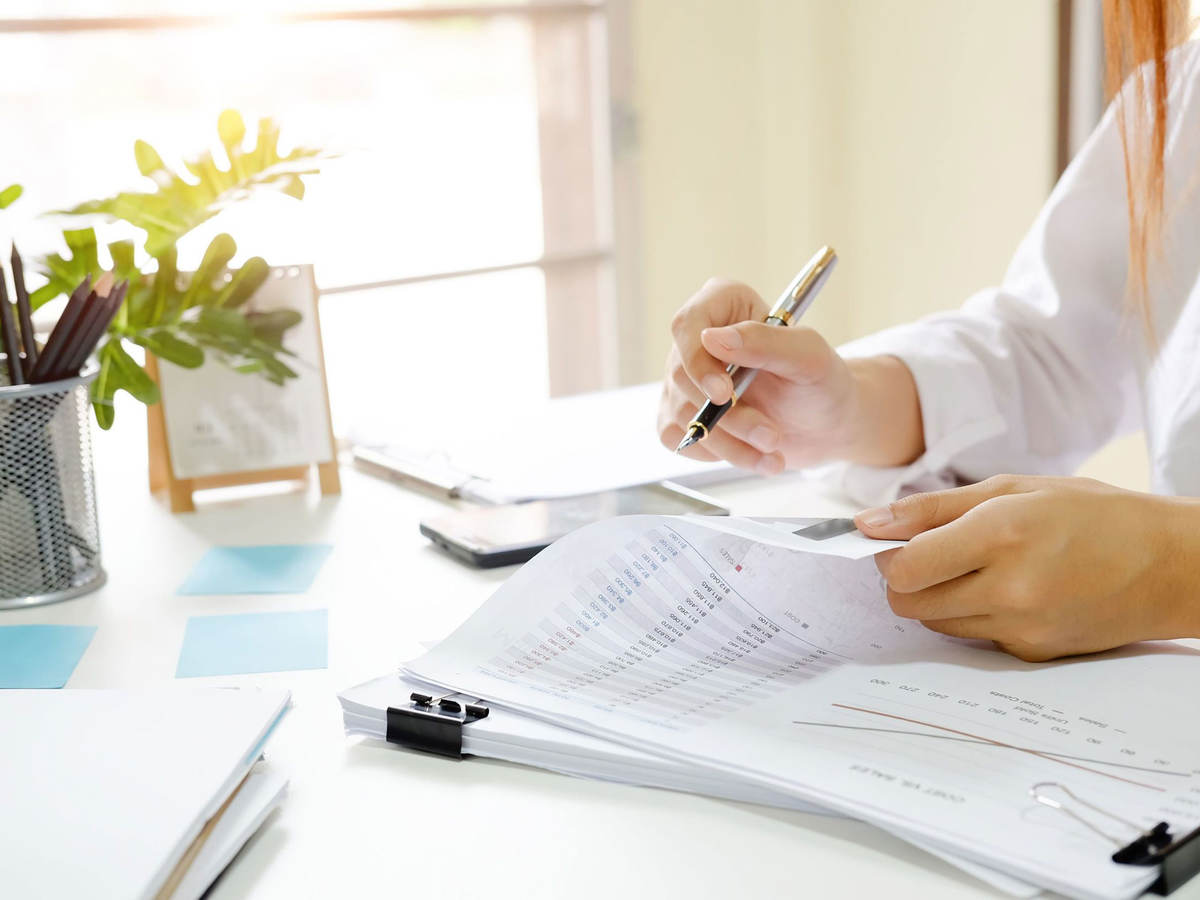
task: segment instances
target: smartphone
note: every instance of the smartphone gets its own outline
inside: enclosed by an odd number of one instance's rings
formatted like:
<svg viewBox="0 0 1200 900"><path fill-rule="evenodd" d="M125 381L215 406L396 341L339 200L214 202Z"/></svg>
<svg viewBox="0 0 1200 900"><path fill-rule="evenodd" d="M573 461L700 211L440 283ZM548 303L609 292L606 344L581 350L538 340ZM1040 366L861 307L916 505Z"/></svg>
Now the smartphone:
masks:
<svg viewBox="0 0 1200 900"><path fill-rule="evenodd" d="M614 516L634 514L681 514L728 515L729 511L704 495L669 482L660 483L543 501L534 501L469 510L421 522L419 531L442 549L475 567L488 568L525 562L558 538L583 525Z"/></svg>

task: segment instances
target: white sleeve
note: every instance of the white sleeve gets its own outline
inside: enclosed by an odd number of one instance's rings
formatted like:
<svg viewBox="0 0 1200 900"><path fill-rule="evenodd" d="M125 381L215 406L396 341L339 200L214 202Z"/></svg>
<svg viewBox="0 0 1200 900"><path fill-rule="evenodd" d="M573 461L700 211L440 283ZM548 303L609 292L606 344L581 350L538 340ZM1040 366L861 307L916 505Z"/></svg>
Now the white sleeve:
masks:
<svg viewBox="0 0 1200 900"><path fill-rule="evenodd" d="M1139 321L1124 314L1128 228L1122 151L1116 118L1111 109L1060 181L1017 251L1001 285L972 296L961 309L883 331L839 348L844 356L893 355L910 368L919 392L926 450L918 460L904 468L884 469L842 464L826 470L853 499L865 504L885 503L904 491L953 486L1001 473L1066 474L1112 437L1141 427L1134 342L1142 340Z"/></svg>

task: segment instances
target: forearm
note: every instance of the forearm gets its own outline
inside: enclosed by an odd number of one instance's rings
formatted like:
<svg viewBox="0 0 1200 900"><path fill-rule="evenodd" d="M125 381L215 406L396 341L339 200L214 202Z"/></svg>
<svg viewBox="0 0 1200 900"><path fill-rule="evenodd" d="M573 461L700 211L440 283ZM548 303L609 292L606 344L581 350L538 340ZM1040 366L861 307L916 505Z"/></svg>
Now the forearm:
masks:
<svg viewBox="0 0 1200 900"><path fill-rule="evenodd" d="M842 456L848 461L865 465L886 467L903 466L915 461L925 450L921 405L915 381L908 367L895 356L873 356L847 360L854 383L855 396L851 408Z"/></svg>

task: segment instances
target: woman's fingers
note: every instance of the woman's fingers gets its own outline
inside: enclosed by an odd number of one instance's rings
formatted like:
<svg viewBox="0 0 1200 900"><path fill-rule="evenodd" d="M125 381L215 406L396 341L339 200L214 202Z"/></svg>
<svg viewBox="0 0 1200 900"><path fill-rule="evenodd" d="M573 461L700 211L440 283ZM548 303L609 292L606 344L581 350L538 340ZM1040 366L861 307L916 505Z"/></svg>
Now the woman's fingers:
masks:
<svg viewBox="0 0 1200 900"><path fill-rule="evenodd" d="M679 399L683 399L698 407L707 401L707 397L689 376L679 359L677 350L673 348L668 359L668 374L667 395Z"/></svg>
<svg viewBox="0 0 1200 900"><path fill-rule="evenodd" d="M948 636L965 639L992 640L994 624L990 615L974 615L964 617L948 619L922 621L922 625L931 630Z"/></svg>
<svg viewBox="0 0 1200 900"><path fill-rule="evenodd" d="M706 449L740 468L752 470L764 475L775 475L781 473L785 467L784 456L778 452L765 453L719 428L712 431L702 443L707 445Z"/></svg>
<svg viewBox="0 0 1200 900"><path fill-rule="evenodd" d="M915 593L970 573L987 565L995 553L993 516L967 515L948 524L917 535L903 547L876 554L876 564L891 588L901 593Z"/></svg>
<svg viewBox="0 0 1200 900"><path fill-rule="evenodd" d="M766 305L753 290L742 284L711 279L676 313L670 326L680 364L691 381L710 399L717 403L727 402L732 394L732 382L725 370L727 364L713 357L702 344L700 335L705 328L724 325L759 316Z"/></svg>
<svg viewBox="0 0 1200 900"><path fill-rule="evenodd" d="M739 440L752 446L764 453L772 453L778 449L783 438L779 429L771 419L754 407L739 401L721 417L715 430L723 430ZM664 391L663 403L671 414L673 423L684 430L707 399L698 389L680 366L669 369L669 382Z"/></svg>
<svg viewBox="0 0 1200 900"><path fill-rule="evenodd" d="M769 475L784 471L785 463L782 453L775 451L765 452L736 437L723 428L714 428L701 442L683 450L682 454L690 458L706 460L724 459L736 466ZM683 435L688 422L695 416L698 408L694 405L686 402L673 410L660 407L659 432L661 443L674 450Z"/></svg>
<svg viewBox="0 0 1200 900"><path fill-rule="evenodd" d="M887 592L887 599L894 613L903 618L926 621L986 614L989 610L986 584L981 585L982 573L972 572L923 589L911 592L902 592L889 585Z"/></svg>
<svg viewBox="0 0 1200 900"><path fill-rule="evenodd" d="M722 365L734 364L770 372L784 379L798 383L810 383L821 379L828 373L836 358L836 353L819 333L810 328L800 326L788 328L773 327L762 322L744 321L735 324L705 329L700 335L701 343L708 354Z"/></svg>
<svg viewBox="0 0 1200 900"><path fill-rule="evenodd" d="M733 436L764 453L773 453L779 449L782 441L782 435L772 420L753 407L739 404L724 415L716 427L718 431L724 430Z"/></svg>
<svg viewBox="0 0 1200 900"><path fill-rule="evenodd" d="M785 463L781 453L764 453L720 430L716 430L704 440L681 451L681 455L698 460L711 461L723 459L740 468L752 470L764 475L774 475L783 471ZM677 445L685 431L677 425L671 424L663 433L663 443L669 445Z"/></svg>
<svg viewBox="0 0 1200 900"><path fill-rule="evenodd" d="M879 539L908 539L927 530L944 525L957 519L973 508L993 498L1036 490L1037 481L1031 477L1002 475L977 483L949 490L913 494L895 501L886 506L864 510L855 517L856 524L868 536Z"/></svg>

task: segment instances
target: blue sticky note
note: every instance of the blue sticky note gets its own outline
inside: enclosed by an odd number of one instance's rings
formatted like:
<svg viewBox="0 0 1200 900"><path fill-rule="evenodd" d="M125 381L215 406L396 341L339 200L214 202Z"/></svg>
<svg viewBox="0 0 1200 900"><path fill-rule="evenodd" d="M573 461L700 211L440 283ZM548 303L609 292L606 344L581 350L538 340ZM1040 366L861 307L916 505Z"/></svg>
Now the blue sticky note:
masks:
<svg viewBox="0 0 1200 900"><path fill-rule="evenodd" d="M189 617L176 673L178 678L327 668L327 609L316 610L201 616Z"/></svg>
<svg viewBox="0 0 1200 900"><path fill-rule="evenodd" d="M212 548L196 565L177 593L188 595L302 593L309 588L332 548L329 544L292 545L225 546Z"/></svg>
<svg viewBox="0 0 1200 900"><path fill-rule="evenodd" d="M0 625L0 689L62 688L69 679L96 631L96 626L44 625Z"/></svg>

